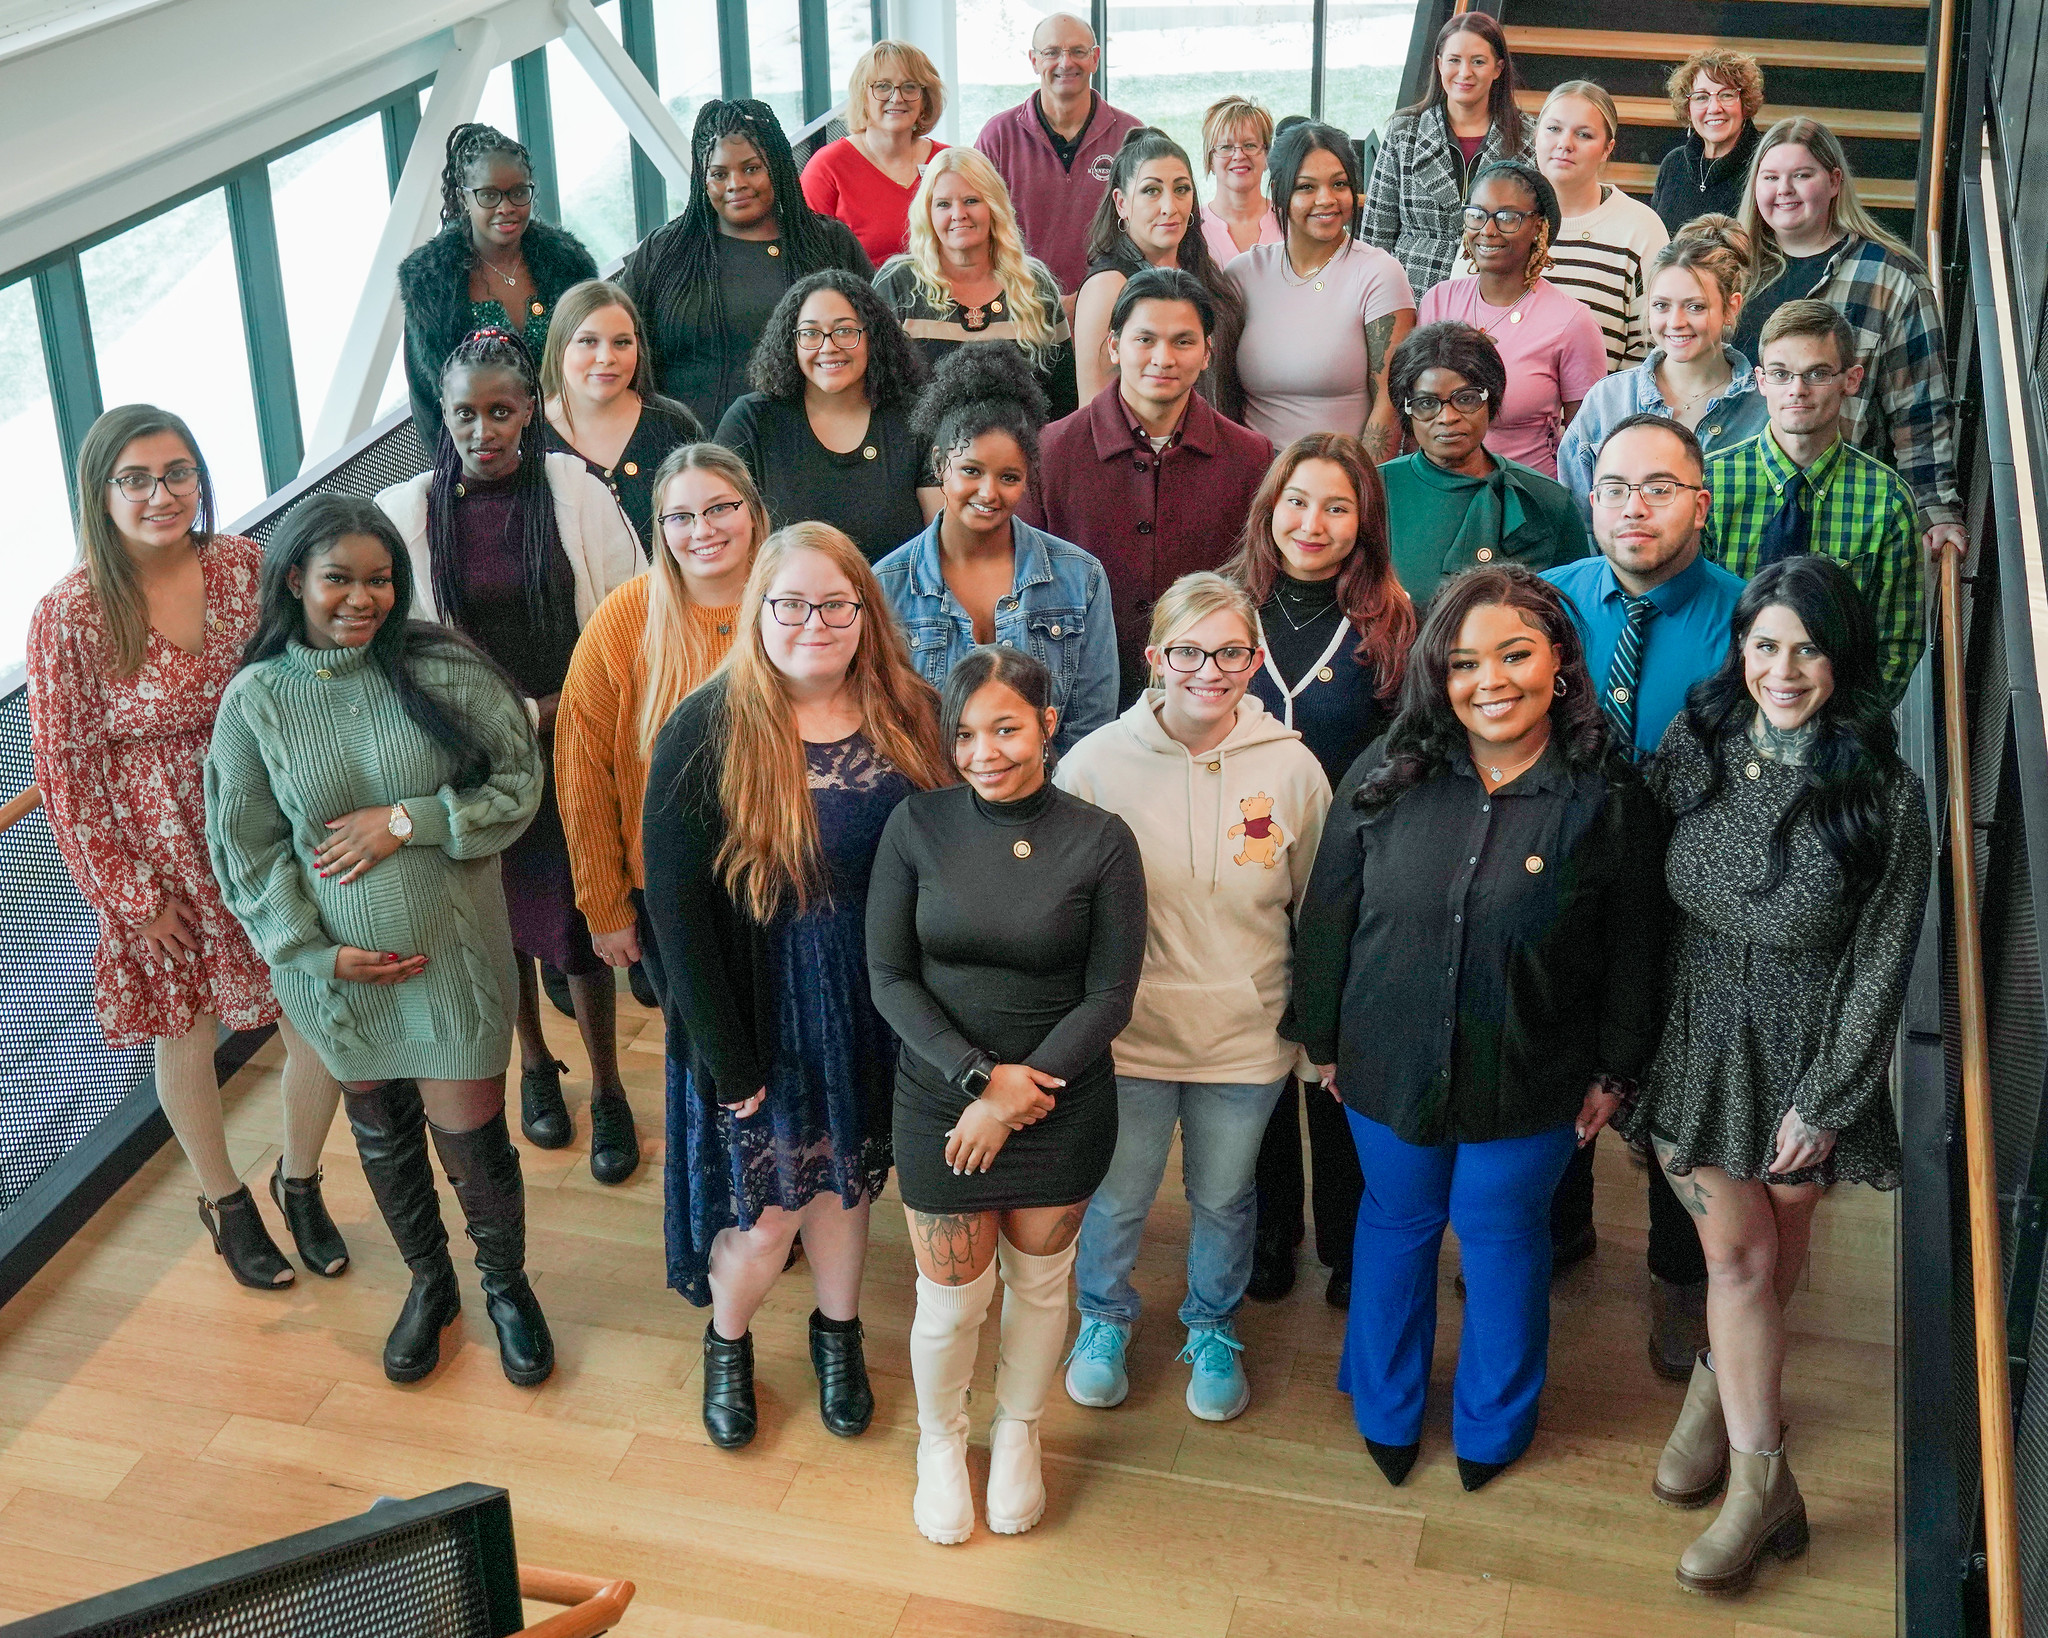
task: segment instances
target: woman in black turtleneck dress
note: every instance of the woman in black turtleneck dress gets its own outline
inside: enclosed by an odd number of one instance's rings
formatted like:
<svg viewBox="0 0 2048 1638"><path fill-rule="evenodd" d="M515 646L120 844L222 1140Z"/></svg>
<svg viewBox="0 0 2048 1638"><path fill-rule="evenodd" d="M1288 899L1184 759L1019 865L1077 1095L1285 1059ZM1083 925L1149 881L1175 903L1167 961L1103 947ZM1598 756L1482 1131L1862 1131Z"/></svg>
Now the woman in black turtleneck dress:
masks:
<svg viewBox="0 0 2048 1638"><path fill-rule="evenodd" d="M1273 714L1298 731L1335 788L1365 747L1387 727L1416 628L1416 615L1391 566L1384 491L1373 463L1355 437L1325 433L1300 437L1277 456L1251 508L1237 554L1222 572L1244 585L1258 607L1264 658L1249 689ZM1303 1194L1298 1107L1306 1103L1314 1175L1312 1197L1318 1258L1332 1269L1327 1300L1342 1308L1349 1300L1353 1232L1363 1181L1342 1107L1318 1087L1305 1086L1299 1098L1291 1082L1270 1119L1258 1163L1258 1225L1249 1295L1275 1301L1294 1284L1294 1248L1302 1236Z"/></svg>

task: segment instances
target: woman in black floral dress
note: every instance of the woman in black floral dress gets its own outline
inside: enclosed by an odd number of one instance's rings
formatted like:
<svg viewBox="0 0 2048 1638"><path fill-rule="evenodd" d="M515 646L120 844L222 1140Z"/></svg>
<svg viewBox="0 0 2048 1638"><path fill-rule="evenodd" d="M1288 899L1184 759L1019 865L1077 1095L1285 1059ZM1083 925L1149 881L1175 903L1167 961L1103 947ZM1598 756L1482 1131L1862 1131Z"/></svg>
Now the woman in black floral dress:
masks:
<svg viewBox="0 0 2048 1638"><path fill-rule="evenodd" d="M1709 1265L1709 1352L1702 1355L1652 1488L1664 1503L1702 1507L1728 1482L1722 1513L1682 1557L1677 1578L1692 1591L1727 1593L1746 1589L1762 1556L1794 1557L1808 1542L1804 1504L1785 1460L1780 1390L1785 1347L1783 1313L1804 1264L1814 1210L1833 1182L1898 1186L1900 1153L1886 1079L1928 886L1932 850L1921 781L1900 759L1880 680L1873 620L1845 571L1829 559L1797 556L1764 568L1737 603L1729 656L1716 674L1697 685L1665 735L1649 779L1674 821L1665 873L1681 917L1673 947L1667 1029L1626 1129L1651 1140L1680 1200L1694 1213Z"/></svg>

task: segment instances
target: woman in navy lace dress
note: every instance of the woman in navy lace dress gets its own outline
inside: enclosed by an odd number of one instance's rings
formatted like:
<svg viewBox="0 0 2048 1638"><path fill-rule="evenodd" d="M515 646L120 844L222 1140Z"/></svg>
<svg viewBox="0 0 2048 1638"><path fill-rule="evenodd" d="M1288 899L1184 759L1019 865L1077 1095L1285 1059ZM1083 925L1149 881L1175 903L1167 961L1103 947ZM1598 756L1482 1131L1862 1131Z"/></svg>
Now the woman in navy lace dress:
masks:
<svg viewBox="0 0 2048 1638"><path fill-rule="evenodd" d="M796 523L763 544L739 606L739 628L726 666L680 705L655 743L643 819L648 915L663 970L670 1054L666 1229L670 1285L712 1313L704 1344L704 1420L714 1444L743 1446L757 1428L750 1323L801 1230L818 1297L809 1328L823 1421L835 1434L858 1435L873 1415L857 1316L870 1206L888 1177L896 1041L871 1003L863 942L868 877L885 822L906 794L951 780L939 748L935 692L910 669L903 639L861 553L843 533L824 524Z"/></svg>

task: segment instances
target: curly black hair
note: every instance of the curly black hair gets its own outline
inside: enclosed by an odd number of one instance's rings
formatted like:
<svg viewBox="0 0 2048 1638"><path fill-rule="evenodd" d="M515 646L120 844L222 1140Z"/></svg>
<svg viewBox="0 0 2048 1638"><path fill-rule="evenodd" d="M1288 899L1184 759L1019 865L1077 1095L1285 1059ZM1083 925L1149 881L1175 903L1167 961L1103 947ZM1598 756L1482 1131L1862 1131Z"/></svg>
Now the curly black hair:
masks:
<svg viewBox="0 0 2048 1638"><path fill-rule="evenodd" d="M1456 321L1441 321L1417 327L1395 348L1388 361L1388 396L1406 418L1405 406L1423 374L1432 369L1450 370L1487 392L1489 417L1497 416L1507 391L1507 372L1493 339L1481 329Z"/></svg>
<svg viewBox="0 0 2048 1638"><path fill-rule="evenodd" d="M848 302L866 333L867 361L864 382L869 404L876 410L909 409L930 377L929 367L896 315L868 281L840 269L824 269L801 278L786 291L773 310L749 359L748 382L754 390L781 401L796 402L802 399L806 382L796 352L795 335L798 318L806 301L821 289L836 292Z"/></svg>
<svg viewBox="0 0 2048 1638"><path fill-rule="evenodd" d="M530 153L525 146L493 126L479 123L466 123L455 126L448 139L441 176L442 198L440 217L444 224L462 219L466 212L462 196L471 167L496 155L504 155L521 168L530 181L534 173Z"/></svg>
<svg viewBox="0 0 2048 1638"><path fill-rule="evenodd" d="M1047 417L1049 401L1021 349L1007 340L962 345L942 360L911 411L912 434L932 452L932 469L942 470L949 456L963 450L985 432L1002 431L1015 438L1029 467L1035 468L1039 459L1038 434Z"/></svg>

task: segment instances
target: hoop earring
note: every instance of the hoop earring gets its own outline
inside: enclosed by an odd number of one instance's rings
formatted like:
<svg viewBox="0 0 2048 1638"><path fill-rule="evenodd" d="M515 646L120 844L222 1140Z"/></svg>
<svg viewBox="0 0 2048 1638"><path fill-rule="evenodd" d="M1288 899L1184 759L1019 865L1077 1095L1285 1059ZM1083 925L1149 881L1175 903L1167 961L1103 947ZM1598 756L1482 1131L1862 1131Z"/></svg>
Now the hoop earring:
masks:
<svg viewBox="0 0 2048 1638"><path fill-rule="evenodd" d="M1566 697L1569 690L1565 676L1561 673L1554 678L1554 696L1558 698Z"/></svg>

